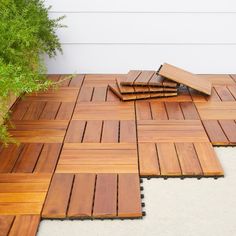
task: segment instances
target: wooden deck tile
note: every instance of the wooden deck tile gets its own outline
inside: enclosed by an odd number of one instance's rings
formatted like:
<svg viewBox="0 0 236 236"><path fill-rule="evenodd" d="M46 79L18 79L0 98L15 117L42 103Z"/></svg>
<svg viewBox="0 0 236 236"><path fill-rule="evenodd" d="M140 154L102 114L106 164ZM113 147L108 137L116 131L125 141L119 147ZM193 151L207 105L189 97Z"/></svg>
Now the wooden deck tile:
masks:
<svg viewBox="0 0 236 236"><path fill-rule="evenodd" d="M7 236L10 231L12 225L15 217L13 216L0 216L0 236Z"/></svg>
<svg viewBox="0 0 236 236"><path fill-rule="evenodd" d="M211 93L212 85L211 87L211 82L206 79L203 78L186 71L183 70L172 65L165 63L161 68L158 73L158 74L176 82L180 83L196 90L204 93L208 95L212 94Z"/></svg>
<svg viewBox="0 0 236 236"><path fill-rule="evenodd" d="M235 82L231 76L226 74L201 74L197 76L202 77L208 80L212 83L213 86L218 85L235 85Z"/></svg>
<svg viewBox="0 0 236 236"><path fill-rule="evenodd" d="M116 143L111 144L107 143L81 143L83 144L75 143L68 143L64 145L59 161L56 172L59 173L138 173L138 162L137 157L136 144L126 143L128 144Z"/></svg>
<svg viewBox="0 0 236 236"><path fill-rule="evenodd" d="M77 103L77 105L75 109L74 114L72 119L75 120L105 120L103 119L110 120L133 120L135 119L134 108L134 103L132 102L127 103L115 102L95 102L91 103L81 102L82 103Z"/></svg>
<svg viewBox="0 0 236 236"><path fill-rule="evenodd" d="M40 214L49 185L51 178L51 174L0 174L0 215L25 215Z"/></svg>
<svg viewBox="0 0 236 236"><path fill-rule="evenodd" d="M196 107L199 113L202 120L234 120L236 116L236 102L228 101L230 102L207 102L209 103L196 102Z"/></svg>
<svg viewBox="0 0 236 236"><path fill-rule="evenodd" d="M146 121L138 121L138 138L139 142L208 142L208 138L200 121L196 120L170 120L166 121L162 120L148 120Z"/></svg>
<svg viewBox="0 0 236 236"><path fill-rule="evenodd" d="M42 213L42 217L45 218L65 218L67 213L67 207L69 200L74 176L71 174L63 175L65 174L55 174L52 180L46 200L44 206Z"/></svg>

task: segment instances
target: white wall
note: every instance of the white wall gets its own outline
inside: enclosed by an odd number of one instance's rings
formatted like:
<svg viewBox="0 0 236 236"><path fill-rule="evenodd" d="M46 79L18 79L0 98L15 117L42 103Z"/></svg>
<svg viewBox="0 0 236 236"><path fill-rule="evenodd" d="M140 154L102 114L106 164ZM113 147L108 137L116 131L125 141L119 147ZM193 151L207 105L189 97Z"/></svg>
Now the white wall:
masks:
<svg viewBox="0 0 236 236"><path fill-rule="evenodd" d="M172 63L197 73L236 73L236 0L230 0L119 0L46 0L46 5L53 5L50 14L53 19L61 15L67 15L63 23L69 27L58 30L58 34L61 40L64 54L59 56L55 59L47 59L48 73L125 73L131 69L153 69L158 68L161 63L166 62Z"/></svg>

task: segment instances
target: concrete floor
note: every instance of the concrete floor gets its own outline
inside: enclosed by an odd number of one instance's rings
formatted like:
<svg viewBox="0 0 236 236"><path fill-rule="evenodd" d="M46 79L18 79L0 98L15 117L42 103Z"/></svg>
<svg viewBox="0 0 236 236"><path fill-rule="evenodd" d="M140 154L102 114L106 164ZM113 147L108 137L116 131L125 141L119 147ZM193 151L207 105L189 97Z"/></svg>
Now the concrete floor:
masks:
<svg viewBox="0 0 236 236"><path fill-rule="evenodd" d="M226 176L217 180L211 179L187 179L183 180L177 179L170 179L166 180L160 179L144 180L143 184L145 197L144 201L146 204L145 210L148 215L142 220L114 220L74 221L68 221L46 220L42 221L39 229L38 236L72 236L76 235L81 236L133 236L147 236L151 235L166 236L197 236L201 235L208 236L231 236L236 235L236 148L227 147L229 148L215 148L216 151L225 171Z"/></svg>

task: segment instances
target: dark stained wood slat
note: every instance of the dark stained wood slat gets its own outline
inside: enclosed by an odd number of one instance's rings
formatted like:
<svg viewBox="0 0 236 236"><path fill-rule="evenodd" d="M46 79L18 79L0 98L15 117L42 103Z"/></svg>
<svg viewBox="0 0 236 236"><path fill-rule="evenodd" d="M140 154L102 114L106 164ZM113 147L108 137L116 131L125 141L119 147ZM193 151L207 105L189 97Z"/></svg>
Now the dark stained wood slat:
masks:
<svg viewBox="0 0 236 236"><path fill-rule="evenodd" d="M199 161L201 165L201 167L205 176L220 176L224 175L224 173L220 163L212 146L211 143L207 142L203 143L194 143L195 149L198 156Z"/></svg>
<svg viewBox="0 0 236 236"><path fill-rule="evenodd" d="M35 144L31 144L25 144L24 148L19 157L14 167L13 172L20 173L29 173L33 172L35 165L36 164L43 146L44 145L39 143Z"/></svg>
<svg viewBox="0 0 236 236"><path fill-rule="evenodd" d="M18 147L14 144L9 144L7 148L3 148L0 153L0 173L6 173L11 172L14 167L15 164L20 154L23 149L24 146L22 144Z"/></svg>
<svg viewBox="0 0 236 236"><path fill-rule="evenodd" d="M127 121L124 120L120 121L120 142L127 143L136 143L136 128L135 121Z"/></svg>
<svg viewBox="0 0 236 236"><path fill-rule="evenodd" d="M151 120L152 118L152 116L149 102L145 101L140 101L136 102L136 109L137 119L140 120Z"/></svg>
<svg viewBox="0 0 236 236"><path fill-rule="evenodd" d="M106 143L118 143L119 139L119 121L106 121L106 119L103 123L103 127L102 136L101 142Z"/></svg>
<svg viewBox="0 0 236 236"><path fill-rule="evenodd" d="M60 107L61 103L59 102L47 102L45 107L44 108L42 113L41 114L39 119L42 120L54 120Z"/></svg>
<svg viewBox="0 0 236 236"><path fill-rule="evenodd" d="M78 217L87 218L92 216L92 211L94 194L95 186L96 175L94 174L76 174L73 186L70 203L68 210L68 217L72 217L74 218Z"/></svg>
<svg viewBox="0 0 236 236"><path fill-rule="evenodd" d="M62 102L56 117L57 120L69 120L71 118L75 105L75 103L73 102Z"/></svg>
<svg viewBox="0 0 236 236"><path fill-rule="evenodd" d="M92 99L94 88L92 87L86 87L82 86L80 93L79 92L78 102L90 102Z"/></svg>
<svg viewBox="0 0 236 236"><path fill-rule="evenodd" d="M93 213L93 217L98 218L105 218L116 217L117 215L117 175L115 174L98 174L97 177L95 195Z"/></svg>
<svg viewBox="0 0 236 236"><path fill-rule="evenodd" d="M46 102L31 102L29 107L23 118L23 120L38 120L46 104Z"/></svg>
<svg viewBox="0 0 236 236"><path fill-rule="evenodd" d="M139 175L137 174L119 174L118 177L118 184L119 182L118 189L118 217L124 218L137 217L142 217L141 197L140 190Z"/></svg>
<svg viewBox="0 0 236 236"><path fill-rule="evenodd" d="M10 231L9 236L35 236L37 232L39 226L40 220L40 215L18 215L20 216L16 216L15 220Z"/></svg>
<svg viewBox="0 0 236 236"><path fill-rule="evenodd" d="M199 120L200 118L195 106L194 103L190 102L183 102L179 104L181 105L180 106L182 110L184 117L187 120Z"/></svg>
<svg viewBox="0 0 236 236"><path fill-rule="evenodd" d="M94 101L99 102L104 101L106 100L107 88L108 87L95 87L94 89L93 98L92 96L92 101Z"/></svg>
<svg viewBox="0 0 236 236"><path fill-rule="evenodd" d="M228 90L226 86L215 86L216 91L223 102L224 101L235 101L234 97L232 95L229 90Z"/></svg>
<svg viewBox="0 0 236 236"><path fill-rule="evenodd" d="M47 218L65 218L66 216L67 206L69 201L72 184L74 176L73 174L54 174L48 193L44 206L42 213L42 217Z"/></svg>
<svg viewBox="0 0 236 236"><path fill-rule="evenodd" d="M84 131L86 126L86 121L74 120L73 119L70 123L69 127L66 134L65 143L81 143L83 138Z"/></svg>
<svg viewBox="0 0 236 236"><path fill-rule="evenodd" d="M12 110L11 117L12 120L22 120L28 109L30 105L30 102L24 101L22 99L20 100L15 104L11 110Z"/></svg>
<svg viewBox="0 0 236 236"><path fill-rule="evenodd" d="M0 236L7 236L10 230L13 223L15 217L13 216L2 215L1 217L0 215Z"/></svg>
<svg viewBox="0 0 236 236"><path fill-rule="evenodd" d="M81 87L82 84L85 76L82 74L78 74L80 75L77 75L71 79L69 86L70 87Z"/></svg>
<svg viewBox="0 0 236 236"><path fill-rule="evenodd" d="M174 102L165 102L165 104L169 120L183 120L184 118L181 108L179 104L180 103Z"/></svg>
<svg viewBox="0 0 236 236"><path fill-rule="evenodd" d="M169 64L165 63L164 63L158 73L158 74L176 82L180 83L196 90L204 93L210 96L212 87L210 81L206 79L188 72Z"/></svg>
<svg viewBox="0 0 236 236"><path fill-rule="evenodd" d="M150 104L151 108L152 118L155 120L168 120L168 116L166 111L165 104L164 102L157 102L151 101Z"/></svg>
<svg viewBox="0 0 236 236"><path fill-rule="evenodd" d="M84 144L85 143L98 143L100 142L102 133L102 129L103 121L97 121L92 120L88 121L87 122L87 123L83 139Z"/></svg>
<svg viewBox="0 0 236 236"><path fill-rule="evenodd" d="M157 151L159 159L161 174L163 176L178 176L182 175L177 155L175 148L174 143L158 143L156 144L157 148Z"/></svg>
<svg viewBox="0 0 236 236"><path fill-rule="evenodd" d="M160 170L157 153L155 143L139 143L139 159L140 175L143 176L156 176L160 175Z"/></svg>
<svg viewBox="0 0 236 236"><path fill-rule="evenodd" d="M55 169L60 152L62 144L56 143L54 144L44 144L42 151L40 155L36 166L35 167L34 172L37 173L53 173Z"/></svg>
<svg viewBox="0 0 236 236"><path fill-rule="evenodd" d="M222 129L218 121L216 120L203 120L202 122L209 138L212 144L215 145L224 145L229 144L229 142Z"/></svg>
<svg viewBox="0 0 236 236"><path fill-rule="evenodd" d="M201 168L198 158L195 151L194 147L192 143L177 143L175 144L178 157L182 172L182 175L187 176L200 176L203 174Z"/></svg>
<svg viewBox="0 0 236 236"><path fill-rule="evenodd" d="M219 122L230 143L232 144L236 144L236 124L234 120L219 120Z"/></svg>

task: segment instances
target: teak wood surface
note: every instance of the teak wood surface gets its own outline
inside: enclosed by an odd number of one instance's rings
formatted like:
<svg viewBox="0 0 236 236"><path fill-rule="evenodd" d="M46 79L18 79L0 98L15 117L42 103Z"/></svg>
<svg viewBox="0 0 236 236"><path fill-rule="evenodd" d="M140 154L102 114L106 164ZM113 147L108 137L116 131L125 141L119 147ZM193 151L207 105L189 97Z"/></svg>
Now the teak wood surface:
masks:
<svg viewBox="0 0 236 236"><path fill-rule="evenodd" d="M18 146L11 144L7 148L0 146L0 235L15 235L16 231L23 235L35 235L41 218L142 218L140 186L140 177L197 177L218 177L223 176L224 172L214 150L212 145L230 146L236 144L236 75L199 75L205 82L210 81L213 86L212 93L210 97L189 88L181 87L177 97L154 98L143 101L122 102L113 92L108 89L108 85L114 86L117 79L122 79L125 75L78 75L72 79L64 81L57 90L28 95L14 104L10 123L15 125L9 129L11 134L21 142ZM138 83L149 75L151 83L154 72L146 72L146 77L140 76ZM50 79L57 81L64 76L51 74ZM141 75L141 72L132 72L132 76Z"/></svg>

